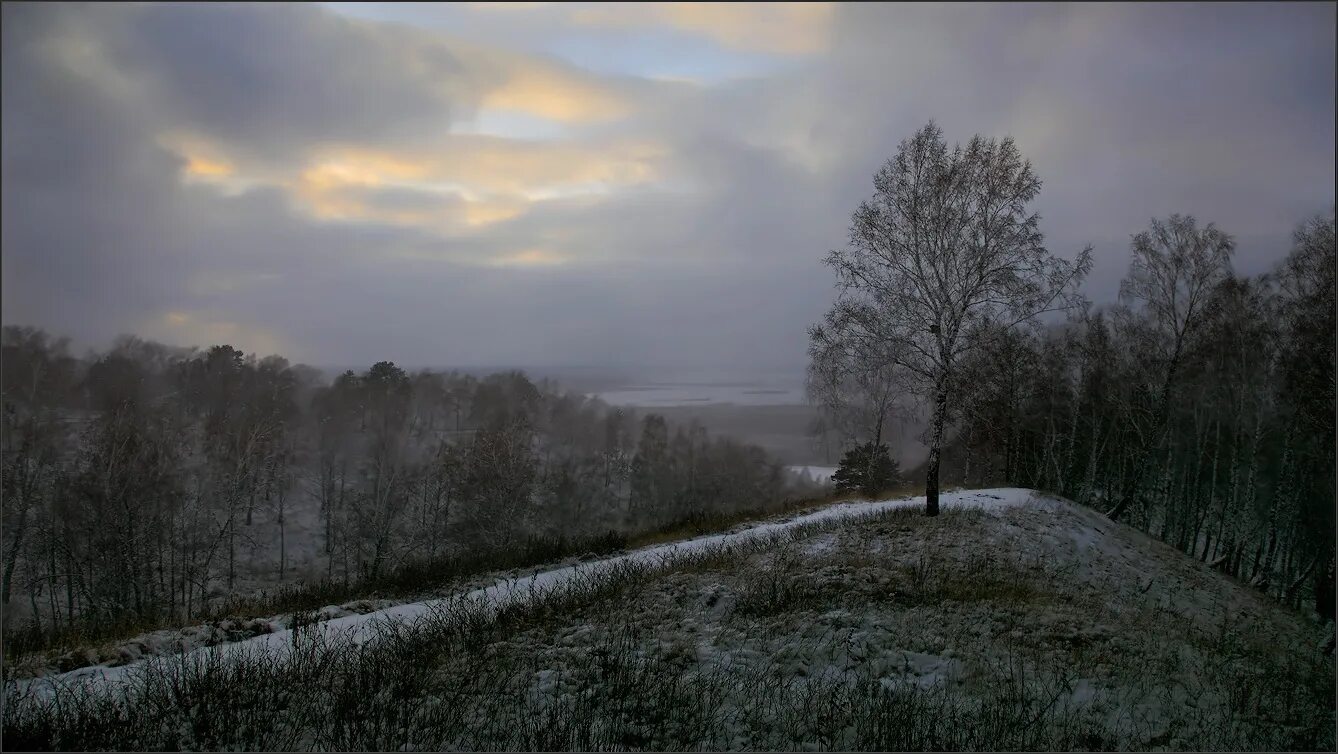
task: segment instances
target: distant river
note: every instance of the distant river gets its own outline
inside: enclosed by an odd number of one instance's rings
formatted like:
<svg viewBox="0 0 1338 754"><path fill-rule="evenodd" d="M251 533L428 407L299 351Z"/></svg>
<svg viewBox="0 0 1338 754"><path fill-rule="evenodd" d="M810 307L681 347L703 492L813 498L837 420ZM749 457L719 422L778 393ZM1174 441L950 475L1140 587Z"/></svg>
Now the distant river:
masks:
<svg viewBox="0 0 1338 754"><path fill-rule="evenodd" d="M665 383L632 384L590 394L610 405L632 407L663 407L725 405L754 406L793 406L806 404L803 386L795 385L756 383Z"/></svg>

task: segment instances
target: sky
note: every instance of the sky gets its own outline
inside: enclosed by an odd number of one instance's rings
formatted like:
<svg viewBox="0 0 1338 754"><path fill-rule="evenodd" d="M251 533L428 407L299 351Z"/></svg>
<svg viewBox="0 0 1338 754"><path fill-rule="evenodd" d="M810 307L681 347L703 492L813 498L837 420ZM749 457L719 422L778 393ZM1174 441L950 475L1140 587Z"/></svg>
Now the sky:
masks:
<svg viewBox="0 0 1338 754"><path fill-rule="evenodd" d="M71 337L77 348L104 347L123 332L187 347L222 343L313 364L564 365L721 370L742 374L803 368L808 329L836 295L823 255L845 244L850 214L872 191L872 175L904 139L933 118L951 142L1011 135L1044 183L1035 205L1051 252L1068 259L1092 243L1095 263L1085 289L1094 302L1112 301L1128 265L1129 239L1154 217L1187 212L1237 237L1236 271L1262 273L1286 253L1298 222L1334 207L1335 4L484 4L80 4L3 3L0 319Z"/></svg>

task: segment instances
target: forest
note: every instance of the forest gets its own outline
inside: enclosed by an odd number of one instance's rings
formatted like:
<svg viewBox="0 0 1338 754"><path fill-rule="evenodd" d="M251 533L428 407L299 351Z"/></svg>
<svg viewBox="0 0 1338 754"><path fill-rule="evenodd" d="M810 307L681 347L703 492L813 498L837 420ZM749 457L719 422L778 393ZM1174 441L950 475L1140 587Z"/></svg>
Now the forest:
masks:
<svg viewBox="0 0 1338 754"><path fill-rule="evenodd" d="M290 585L355 587L384 580L391 571L456 561L523 549L565 555L563 543L601 541L613 548L630 535L684 522L774 508L801 490L757 447L710 436L698 426L671 426L659 415L638 416L514 371L483 376L425 370L411 374L387 361L325 381L320 371L273 356L258 358L223 344L203 350L175 348L125 335L106 352L73 357L66 342L35 328L6 326L3 331L3 602L7 653L48 646L63 636L178 625L217 614L242 596L270 593Z"/></svg>
<svg viewBox="0 0 1338 754"><path fill-rule="evenodd" d="M1334 612L1335 404L1335 228L1333 215L1304 221L1295 232L1291 253L1269 273L1251 278L1232 274L1230 237L1210 225L1198 226L1192 217L1173 216L1132 237L1131 265L1118 304L1085 311L1063 323L1010 332L963 366L962 379L974 385L962 410L958 460L964 481L998 478L1053 491L1094 507L1296 607L1304 602L1330 620Z"/></svg>
<svg viewBox="0 0 1338 754"><path fill-rule="evenodd" d="M1004 483L1053 492L1099 510L1293 606L1307 605L1329 620L1334 615L1335 221L1333 213L1304 220L1295 228L1287 256L1261 276L1238 276L1231 265L1237 241L1226 229L1175 213L1131 235L1128 267L1115 302L1095 307L1079 290L1090 265L1090 246L1070 261L1049 254L1030 204L1042 185L1011 139L981 138L950 148L932 121L902 145L874 177L874 194L852 216L849 247L829 254L841 294L822 322L810 328L809 396L826 412L819 432L833 427L860 443L868 469L888 423L927 409L926 514L936 515L939 480L970 486Z"/></svg>

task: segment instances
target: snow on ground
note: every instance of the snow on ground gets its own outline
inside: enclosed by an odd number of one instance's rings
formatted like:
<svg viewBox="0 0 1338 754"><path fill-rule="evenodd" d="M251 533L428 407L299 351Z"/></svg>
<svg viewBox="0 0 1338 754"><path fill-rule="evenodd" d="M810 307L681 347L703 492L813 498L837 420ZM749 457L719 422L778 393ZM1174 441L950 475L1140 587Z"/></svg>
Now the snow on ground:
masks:
<svg viewBox="0 0 1338 754"><path fill-rule="evenodd" d="M658 668L655 682L672 687L676 681L718 709L708 741L649 740L646 748L855 749L859 739L810 739L815 714L804 700L821 686L872 680L889 689L917 688L946 703L977 700L996 716L1013 713L1023 690L1037 704L1025 716L1039 718L1050 709L1054 731L1083 728L1099 737L1038 744L1029 748L1260 749L1259 729L1237 709L1241 687L1258 688L1259 720L1293 709L1279 687L1301 685L1303 676L1292 663L1313 645L1298 617L1196 561L1070 503L1038 495L1019 506L1010 494L982 490L971 497L987 504L978 512L948 510L939 519L897 515L853 520L711 564L682 566L603 603L547 618L538 625L488 646L500 666L535 668L532 678L486 685L561 708L587 696L604 694L607 682L586 670L625 641L638 659ZM488 712L501 718L495 731L518 725L536 708L503 705ZM1172 604L1190 586L1202 593L1199 603Z"/></svg>
<svg viewBox="0 0 1338 754"><path fill-rule="evenodd" d="M413 621L452 601L462 598L494 606L573 583L583 576L608 570L628 561L650 564L666 563L679 555L759 539L809 524L868 516L892 510L924 506L923 497L890 500L845 502L785 520L739 528L730 532L645 548L627 554L534 573L528 576L500 580L493 585L450 597L396 605L371 612L334 618L306 628L332 640L340 634L362 644L375 635L382 621ZM228 656L264 651L279 660L293 648L292 629L271 624L277 630L216 647L197 647L179 656L149 657L115 667L91 666L56 675L18 681L19 688L37 694L48 694L53 686L85 683L123 683L145 666L188 658L198 659L216 650ZM945 510L960 508L997 508L1022 505L1036 497L1032 490L1009 488L989 490L952 492L942 495L941 504Z"/></svg>
<svg viewBox="0 0 1338 754"><path fill-rule="evenodd" d="M808 555L817 555L828 552L837 546L839 538L835 533L829 533L809 538L803 545L803 552Z"/></svg>
<svg viewBox="0 0 1338 754"><path fill-rule="evenodd" d="M1332 664L1318 657L1313 623L1182 553L1077 505L1025 489L948 492L940 518L917 515L922 498L836 505L810 514L501 581L464 594L494 606L630 562L670 566L631 576L609 591L554 602L495 627L471 628L471 649L433 657L432 682L414 693L424 717L400 720L396 744L411 750L544 749L588 740L549 730L564 724L604 745L646 749L895 750L940 742L946 749L1085 750L1332 750ZM333 620L316 630L371 637L379 617L415 617L442 601L428 601ZM224 653L265 646L281 653L293 642L282 633L211 650ZM79 675L106 689L133 669L100 667ZM922 737L933 721L945 719L941 740ZM313 719L329 717L324 701L313 700ZM908 737L878 737L893 729L921 731ZM453 711L447 723L431 711L446 705ZM750 540L761 547L709 549ZM598 733L615 725L631 739ZM653 714L653 727L628 710ZM889 698L859 690L883 687Z"/></svg>
<svg viewBox="0 0 1338 754"><path fill-rule="evenodd" d="M678 569L603 606L560 617L496 645L517 666L542 668L543 678L570 678L566 687L537 683L528 692L564 704L601 682L581 673L616 636L635 635L638 655L672 666L688 658L684 673L707 690L710 677L734 678L726 702L737 707L754 704L747 690L779 682L777 697L810 683L875 681L890 689L912 687L950 694L1007 709L1009 695L1024 689L1048 708L1101 735L1082 746L1146 749L1260 748L1267 719L1301 724L1293 706L1313 705L1283 692L1313 681L1304 668L1317 643L1306 620L1181 553L1073 503L1011 489L958 494L940 519L886 517L862 519L716 565ZM768 739L756 729L737 730L737 748L794 748L793 739ZM979 515L951 513L966 501L986 503ZM853 744L837 740L822 744L837 751ZM740 726L733 708L721 725Z"/></svg>
<svg viewBox="0 0 1338 754"><path fill-rule="evenodd" d="M824 485L830 483L832 475L835 473L838 467L826 466L796 465L786 466L786 469L798 475L802 476L806 474L815 483Z"/></svg>

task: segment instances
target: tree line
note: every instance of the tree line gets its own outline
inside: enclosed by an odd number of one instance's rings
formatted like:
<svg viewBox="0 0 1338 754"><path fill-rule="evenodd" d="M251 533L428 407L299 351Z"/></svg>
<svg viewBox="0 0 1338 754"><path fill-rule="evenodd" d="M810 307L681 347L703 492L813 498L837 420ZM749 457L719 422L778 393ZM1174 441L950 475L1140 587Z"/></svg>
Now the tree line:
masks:
<svg viewBox="0 0 1338 754"><path fill-rule="evenodd" d="M30 327L3 328L3 602L6 630L55 632L87 621L190 621L236 594L294 581L356 583L410 562L500 550L528 541L634 534L693 518L775 507L795 490L782 468L757 447L708 435L699 425L672 426L660 415L641 416L513 371L478 377L458 372L407 371L387 361L325 381L320 371L276 356L258 358L223 344L203 350L173 348L125 335L107 351L76 359L65 341Z"/></svg>
<svg viewBox="0 0 1338 754"><path fill-rule="evenodd" d="M1016 330L963 366L964 378L975 387L965 397L959 439L963 480L994 478L1057 492L1093 506L1293 605L1308 597L1321 615L1333 618L1335 469L1334 218L1314 218L1297 228L1291 253L1270 273L1255 277L1234 276L1229 265L1230 237L1187 216L1172 216L1133 237L1131 267L1118 304L1085 311L1063 324Z"/></svg>
<svg viewBox="0 0 1338 754"><path fill-rule="evenodd" d="M1294 605L1308 599L1322 616L1334 617L1335 220L1332 213L1299 224L1288 256L1266 275L1239 277L1230 264L1237 242L1228 232L1190 216L1170 215L1132 236L1129 267L1114 305L1093 307L1078 290L1090 267L1090 246L1070 262L1049 254L1030 205L1041 184L1011 139L974 139L950 149L932 122L906 141L874 177L874 195L853 213L848 246L825 258L836 274L840 295L821 323L810 328L809 396L824 412L824 426L839 429L850 447L878 446L886 422L927 405L926 513L935 515L941 472L966 484L1005 483L1055 491L1132 524L1191 555Z"/></svg>

